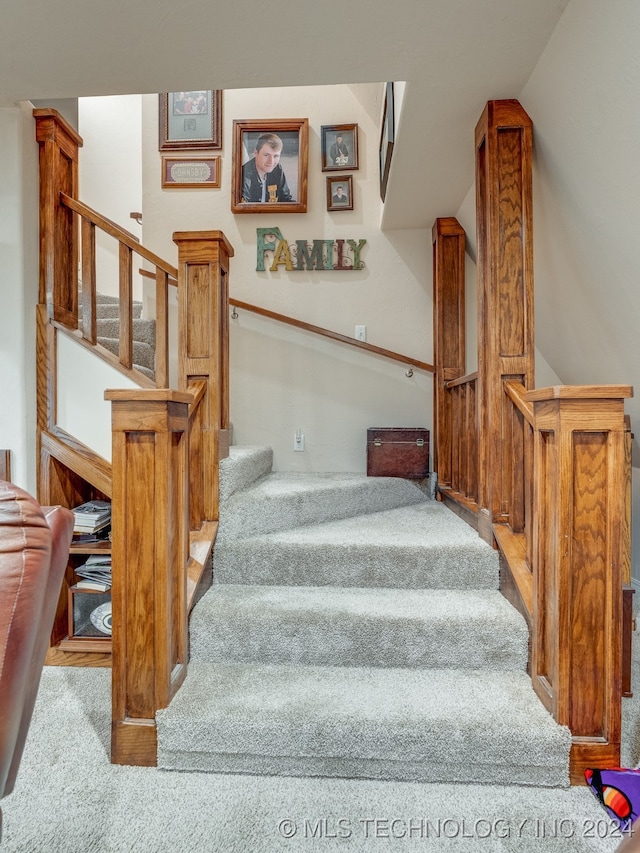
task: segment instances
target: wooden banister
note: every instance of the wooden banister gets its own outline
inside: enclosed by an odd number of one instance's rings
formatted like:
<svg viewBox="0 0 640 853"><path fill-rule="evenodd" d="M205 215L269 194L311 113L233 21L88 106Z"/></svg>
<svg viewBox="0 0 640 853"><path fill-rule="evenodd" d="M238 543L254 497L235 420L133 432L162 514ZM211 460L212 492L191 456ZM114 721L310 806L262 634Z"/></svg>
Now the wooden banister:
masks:
<svg viewBox="0 0 640 853"><path fill-rule="evenodd" d="M434 365L364 342L349 337L336 332L295 319L261 307L230 298L228 303L237 308L251 312L321 336L326 337L399 362L409 366L430 372L434 372Z"/></svg>
<svg viewBox="0 0 640 853"><path fill-rule="evenodd" d="M505 392L509 398L531 426L533 426L534 420L534 416L533 407L525 396L526 390L522 383L508 380L504 384Z"/></svg>
<svg viewBox="0 0 640 853"><path fill-rule="evenodd" d="M402 363L409 366L429 372L435 372L434 365L364 342L355 339L327 329L307 323L285 315L248 303L230 297L228 301L231 306L257 314L318 335L323 336ZM152 273L144 269L139 269L141 276L152 277ZM176 278L167 280L170 285L177 286L178 282Z"/></svg>
<svg viewBox="0 0 640 853"><path fill-rule="evenodd" d="M62 192L60 196L60 202L85 220L98 227L107 234L114 238L152 264L165 272L176 281L178 273L176 268L141 244L135 235L103 216L82 202Z"/></svg>
<svg viewBox="0 0 640 853"><path fill-rule="evenodd" d="M625 591L626 621L623 617L623 582L630 577L630 497L631 441L623 406L632 389L622 385L532 387L534 371L531 187L532 123L516 101L488 102L476 129L476 187L478 243L478 374L464 377L464 264L460 257L464 234L454 219L437 220L433 230L436 382L436 453L439 497L478 529L483 538L501 550L500 589L526 618L531 634L531 672L535 690L556 720L571 729L573 740L570 759L571 782L584 785L584 768L617 766L619 759L622 684L629 691L629 660L623 668L623 638L629 659L631 598ZM477 502L468 494L463 461L478 440L471 453L478 467ZM477 387L478 423L469 421L467 393Z"/></svg>

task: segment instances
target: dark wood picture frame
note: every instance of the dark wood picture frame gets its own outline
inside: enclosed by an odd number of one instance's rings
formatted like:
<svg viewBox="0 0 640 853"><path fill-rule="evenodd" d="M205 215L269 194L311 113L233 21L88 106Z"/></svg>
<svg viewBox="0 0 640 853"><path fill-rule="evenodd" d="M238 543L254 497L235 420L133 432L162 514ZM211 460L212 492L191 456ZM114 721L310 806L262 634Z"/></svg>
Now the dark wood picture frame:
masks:
<svg viewBox="0 0 640 853"><path fill-rule="evenodd" d="M351 175L343 175L341 176L328 176L326 179L326 189L327 211L333 212L335 211L354 210L353 195L353 184ZM344 194L344 201L337 200Z"/></svg>
<svg viewBox="0 0 640 853"><path fill-rule="evenodd" d="M232 213L307 213L308 157L308 118L289 119L233 120L233 142L231 208ZM256 168L252 164L255 158L256 146L262 136L277 136L282 143L279 160L271 171L274 175L274 183L265 182L264 192L265 200L257 197L263 191ZM291 196L291 200L283 200L280 195L288 189ZM270 201L269 196L275 200Z"/></svg>
<svg viewBox="0 0 640 853"><path fill-rule="evenodd" d="M221 182L220 171L220 155L209 157L181 157L177 155L170 156L162 155L162 174L161 178L162 188L219 188Z"/></svg>
<svg viewBox="0 0 640 853"><path fill-rule="evenodd" d="M380 196L382 201L385 200L390 167L394 143L395 131L394 100L394 86L393 82L387 82L386 86L383 110L379 151L380 169Z"/></svg>
<svg viewBox="0 0 640 853"><path fill-rule="evenodd" d="M160 93L159 98L159 151L192 149L213 150L222 149L222 90L201 90L190 92L182 92Z"/></svg>
<svg viewBox="0 0 640 853"><path fill-rule="evenodd" d="M358 124L341 124L335 125L321 126L321 137L322 171L355 170L359 169L358 154ZM343 146L344 153L341 158L340 154L339 145ZM337 142L339 136L343 142Z"/></svg>

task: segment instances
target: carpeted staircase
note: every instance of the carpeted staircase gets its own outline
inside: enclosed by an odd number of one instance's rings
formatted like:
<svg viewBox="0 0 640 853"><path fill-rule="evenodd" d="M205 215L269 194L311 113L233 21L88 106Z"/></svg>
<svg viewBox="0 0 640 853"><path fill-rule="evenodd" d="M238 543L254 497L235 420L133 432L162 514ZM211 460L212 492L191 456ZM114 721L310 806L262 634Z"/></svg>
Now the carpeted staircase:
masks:
<svg viewBox="0 0 640 853"><path fill-rule="evenodd" d="M214 554L214 584L193 611L190 628L191 660L187 679L169 708L158 713L158 764L167 769L280 775L567 786L570 732L556 725L535 696L525 670L528 638L525 622L498 592L498 556L471 528L412 481L356 475L272 473L272 454L268 448L232 448L230 458L221 463L221 519Z"/></svg>
<svg viewBox="0 0 640 853"><path fill-rule="evenodd" d="M155 367L155 320L141 319L142 307L142 302L133 301L133 367L153 380ZM96 322L98 343L117 356L119 352L119 298L98 293L96 297Z"/></svg>

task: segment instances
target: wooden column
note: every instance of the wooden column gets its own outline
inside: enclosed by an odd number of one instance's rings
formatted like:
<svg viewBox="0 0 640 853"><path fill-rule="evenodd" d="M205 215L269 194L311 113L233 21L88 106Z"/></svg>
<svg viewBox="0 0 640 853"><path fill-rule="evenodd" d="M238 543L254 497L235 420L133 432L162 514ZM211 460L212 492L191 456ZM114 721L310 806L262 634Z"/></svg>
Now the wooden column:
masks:
<svg viewBox="0 0 640 853"><path fill-rule="evenodd" d="M187 521L188 406L192 395L180 391L154 390L109 390L104 397L112 402L113 465L112 565L113 580L112 591L113 620L112 633L112 762L122 764L155 765L157 749L155 711L167 706L186 674L187 647L186 569L189 547Z"/></svg>
<svg viewBox="0 0 640 853"><path fill-rule="evenodd" d="M466 360L465 338L465 232L455 217L436 219L432 231L433 254L434 310L434 358L435 366L434 389L434 425L433 466L438 478L438 484L447 487L452 487L452 412L451 395L445 391L445 382L464 376Z"/></svg>
<svg viewBox="0 0 640 853"><path fill-rule="evenodd" d="M534 588L532 654L532 677L535 690L558 723L569 726L573 736L571 760L572 782L584 783L584 768L616 766L619 762L621 699L622 611L622 584L628 533L625 520L626 465L624 399L633 393L629 386L560 386L532 391L525 396L535 407L534 461L533 576Z"/></svg>
<svg viewBox="0 0 640 853"><path fill-rule="evenodd" d="M516 100L489 101L476 127L476 193L478 260L478 386L480 417L479 454L479 533L488 543L493 541L492 524L509 522L513 503L523 504L524 476L522 456L516 453L509 436L508 402L504 389L505 381L514 380L530 390L534 384L533 252L532 243L532 122Z"/></svg>
<svg viewBox="0 0 640 853"><path fill-rule="evenodd" d="M47 305L48 316L73 328L77 328L78 306L78 230L72 211L60 204L60 192L64 193L75 199L78 195L78 151L82 144L82 139L57 111L52 109L35 109L33 113L36 124L36 139L39 145L40 199L40 271L39 302Z"/></svg>
<svg viewBox="0 0 640 853"><path fill-rule="evenodd" d="M234 251L221 231L177 232L172 236L178 247L179 361L179 388L186 391L193 383L204 380L206 387L204 398L198 409L193 427L190 469L191 529L198 529L204 521L213 521L219 518L219 460L229 454L229 327L228 290L229 260Z"/></svg>

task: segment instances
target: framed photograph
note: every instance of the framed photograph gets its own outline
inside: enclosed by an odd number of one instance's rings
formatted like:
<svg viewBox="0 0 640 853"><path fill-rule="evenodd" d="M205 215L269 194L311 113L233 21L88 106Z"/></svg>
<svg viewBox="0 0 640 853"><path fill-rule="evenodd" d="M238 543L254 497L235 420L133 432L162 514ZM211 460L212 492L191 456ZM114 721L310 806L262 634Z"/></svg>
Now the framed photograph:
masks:
<svg viewBox="0 0 640 853"><path fill-rule="evenodd" d="M305 213L307 209L308 127L308 118L296 119L237 120L233 121L233 143L231 212L236 213Z"/></svg>
<svg viewBox="0 0 640 853"><path fill-rule="evenodd" d="M217 155L209 158L202 157L198 158L171 156L162 156L162 188L195 188L220 187L220 157Z"/></svg>
<svg viewBox="0 0 640 853"><path fill-rule="evenodd" d="M353 198L352 175L345 176L326 177L327 211L354 210Z"/></svg>
<svg viewBox="0 0 640 853"><path fill-rule="evenodd" d="M383 202L385 198L394 142L395 129L394 112L394 95L393 82L387 82L386 87L383 109L379 152L380 168L380 195Z"/></svg>
<svg viewBox="0 0 640 853"><path fill-rule="evenodd" d="M159 95L159 150L194 149L222 149L222 90L201 90L199 91L163 93Z"/></svg>
<svg viewBox="0 0 640 853"><path fill-rule="evenodd" d="M358 124L340 124L342 125L322 126L321 133L322 171L345 170L355 170L359 168L358 161Z"/></svg>

